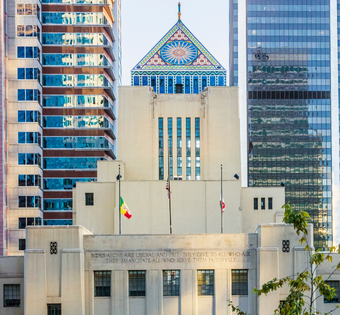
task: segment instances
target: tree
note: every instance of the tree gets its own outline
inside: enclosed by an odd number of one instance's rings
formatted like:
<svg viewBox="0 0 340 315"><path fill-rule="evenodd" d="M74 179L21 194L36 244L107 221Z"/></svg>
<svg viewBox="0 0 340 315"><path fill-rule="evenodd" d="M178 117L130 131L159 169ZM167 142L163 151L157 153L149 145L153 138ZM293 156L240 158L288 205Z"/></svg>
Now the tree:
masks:
<svg viewBox="0 0 340 315"><path fill-rule="evenodd" d="M289 294L284 303L280 304L274 314L287 315L321 315L322 313L315 308L316 300L323 296L330 301L335 295L335 289L330 287L326 282L333 275L335 271L340 269L340 263L333 267L331 274L325 280L321 275L317 275L318 268L326 261L332 262L332 253L336 253L340 254L340 245L337 247L331 247L329 253L322 253L321 250L314 251L309 245L306 236L309 233L307 229L309 216L307 212L301 210L297 212L293 211L289 204L285 204L282 208L285 209L283 222L289 224L293 224L297 235L302 235L300 243L305 245L305 249L308 253L308 265L305 270L293 276L288 276L284 278L280 279L275 278L262 285L261 289L254 288L254 294L261 295L266 295L281 288L287 284L289 288ZM233 305L232 301L229 301L229 305L237 315L246 315L246 313L241 311L238 306ZM336 305L331 311L322 314L327 315L331 314L340 307Z"/></svg>

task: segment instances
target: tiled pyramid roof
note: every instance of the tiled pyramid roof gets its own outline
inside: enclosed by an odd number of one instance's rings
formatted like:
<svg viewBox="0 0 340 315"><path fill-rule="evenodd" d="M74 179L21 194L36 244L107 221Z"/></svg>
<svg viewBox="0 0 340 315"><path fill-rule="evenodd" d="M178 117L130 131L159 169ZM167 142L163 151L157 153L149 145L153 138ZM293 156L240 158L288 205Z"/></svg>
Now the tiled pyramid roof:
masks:
<svg viewBox="0 0 340 315"><path fill-rule="evenodd" d="M222 66L196 38L180 20L167 32L167 33L150 51L131 71L148 70L201 70L226 71Z"/></svg>

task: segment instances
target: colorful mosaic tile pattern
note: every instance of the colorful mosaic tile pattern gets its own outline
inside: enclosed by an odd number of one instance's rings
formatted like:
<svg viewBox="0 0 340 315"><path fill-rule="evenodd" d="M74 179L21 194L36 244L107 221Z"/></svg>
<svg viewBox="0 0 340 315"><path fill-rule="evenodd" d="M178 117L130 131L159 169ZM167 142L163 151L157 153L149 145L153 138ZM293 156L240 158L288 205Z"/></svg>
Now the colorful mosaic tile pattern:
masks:
<svg viewBox="0 0 340 315"><path fill-rule="evenodd" d="M168 70L172 71L185 70L214 70L226 72L222 66L207 50L187 28L181 21L178 21L170 30L154 47L131 71L150 70Z"/></svg>

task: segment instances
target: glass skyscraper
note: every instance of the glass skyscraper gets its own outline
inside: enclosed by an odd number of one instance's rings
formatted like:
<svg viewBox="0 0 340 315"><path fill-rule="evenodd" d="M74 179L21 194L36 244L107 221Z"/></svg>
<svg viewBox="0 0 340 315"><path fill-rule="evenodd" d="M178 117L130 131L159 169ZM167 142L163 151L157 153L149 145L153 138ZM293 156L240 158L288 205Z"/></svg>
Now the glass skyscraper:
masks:
<svg viewBox="0 0 340 315"><path fill-rule="evenodd" d="M314 228L315 247L326 248L333 244L335 227L339 174L339 142L337 56L336 28L332 27L336 21L336 5L327 0L230 0L230 84L239 86L242 142L243 186L279 186L284 182L286 193L286 202L290 203L295 210L303 209L309 212Z"/></svg>

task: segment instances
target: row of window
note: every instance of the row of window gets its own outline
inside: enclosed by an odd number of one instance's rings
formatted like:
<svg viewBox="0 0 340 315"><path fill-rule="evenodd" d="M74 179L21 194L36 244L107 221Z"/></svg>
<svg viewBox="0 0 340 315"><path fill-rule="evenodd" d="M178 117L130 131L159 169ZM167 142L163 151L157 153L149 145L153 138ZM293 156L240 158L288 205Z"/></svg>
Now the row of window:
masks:
<svg viewBox="0 0 340 315"><path fill-rule="evenodd" d="M91 74L88 74L84 75L43 75L42 78L43 86L91 86L95 87L100 86L110 86L110 83L107 78L103 75L94 74L90 75Z"/></svg>
<svg viewBox="0 0 340 315"><path fill-rule="evenodd" d="M40 7L36 4L17 4L17 15L26 15L33 16L31 15L38 16L39 18L40 14Z"/></svg>
<svg viewBox="0 0 340 315"><path fill-rule="evenodd" d="M58 116L50 116L44 115L43 122L43 127L58 128L94 128L113 127L107 119L106 117L100 115L96 116Z"/></svg>
<svg viewBox="0 0 340 315"><path fill-rule="evenodd" d="M254 206L254 210L258 210L259 208L259 198L254 198L254 202L253 204ZM268 210L272 210L273 208L273 198L269 197L268 200ZM261 210L266 210L266 201L265 199L267 198L260 198L261 200Z"/></svg>
<svg viewBox="0 0 340 315"><path fill-rule="evenodd" d="M39 196L18 196L18 207L21 208L37 208L41 209L41 197Z"/></svg>
<svg viewBox="0 0 340 315"><path fill-rule="evenodd" d="M272 16L274 17L248 17L247 19L247 23L250 24L260 24L258 23L265 24L281 24L286 25L286 29L287 28L289 27L288 23L291 24L312 24L310 25L317 24L329 24L330 22L330 18L328 17L278 17Z"/></svg>
<svg viewBox="0 0 340 315"><path fill-rule="evenodd" d="M18 186L36 186L41 188L41 176L39 175L24 175L20 174L19 176L18 174Z"/></svg>
<svg viewBox="0 0 340 315"><path fill-rule="evenodd" d="M110 45L110 42L104 34L90 33L42 33L42 43L45 45L96 45L100 46L105 45L105 46Z"/></svg>
<svg viewBox="0 0 340 315"><path fill-rule="evenodd" d="M330 92L328 91L249 91L248 94L248 98L251 99L276 99L289 100L293 100L304 99L302 100L311 99L330 99Z"/></svg>
<svg viewBox="0 0 340 315"><path fill-rule="evenodd" d="M107 107L112 106L106 97L102 95L43 95L43 106L46 107Z"/></svg>
<svg viewBox="0 0 340 315"><path fill-rule="evenodd" d="M99 149L109 149L113 150L113 144L105 137L43 137L43 148L51 149L52 148L57 148L70 149L74 148L79 149L81 148L86 149L94 148Z"/></svg>
<svg viewBox="0 0 340 315"><path fill-rule="evenodd" d="M186 118L185 126L186 138L185 137L186 147L186 179L191 181L191 118ZM201 171L200 166L200 118L195 118L195 155L194 159L195 165L195 180L200 180L200 175ZM159 118L158 122L159 132L159 179L162 180L164 179L164 135L163 118ZM182 119L177 117L177 176L182 177ZM171 180L173 177L173 125L172 118L168 118L167 122L168 124L168 130L170 153L170 174Z"/></svg>
<svg viewBox="0 0 340 315"><path fill-rule="evenodd" d="M20 37L40 37L40 28L36 25L17 25L17 36Z"/></svg>
<svg viewBox="0 0 340 315"><path fill-rule="evenodd" d="M44 190L71 190L75 187L77 182L92 182L96 181L96 178L44 178L43 183Z"/></svg>
<svg viewBox="0 0 340 315"><path fill-rule="evenodd" d="M247 5L247 11L263 11L268 12L272 11L277 12L288 11L296 13L304 12L309 12L316 11L314 12L330 11L330 6L328 5L323 5L305 4L301 5L285 4L281 5L275 4L268 4L264 5Z"/></svg>
<svg viewBox="0 0 340 315"><path fill-rule="evenodd" d="M31 110L27 111L23 111L19 110L18 113L18 122L38 122L40 125L41 121L41 113L38 111L33 111Z"/></svg>
<svg viewBox="0 0 340 315"><path fill-rule="evenodd" d="M106 17L103 13L84 12L78 13L80 12L42 12L42 24L58 24L75 25L80 24L95 25L99 25L108 24Z"/></svg>
<svg viewBox="0 0 340 315"><path fill-rule="evenodd" d="M18 68L17 71L17 79L22 79L27 80L38 79L40 76L40 70L36 68Z"/></svg>
<svg viewBox="0 0 340 315"><path fill-rule="evenodd" d="M100 157L53 157L49 158L44 158L43 161L43 168L46 169L96 169L97 167L97 162L100 161L106 160L106 158Z"/></svg>
<svg viewBox="0 0 340 315"><path fill-rule="evenodd" d="M42 3L65 3L69 4L73 3L88 4L105 4L109 2L106 0L42 0Z"/></svg>
<svg viewBox="0 0 340 315"><path fill-rule="evenodd" d="M133 76L132 84L136 86L142 85L144 86L151 85L156 93L188 93L198 93L208 86L225 86L225 76L158 76Z"/></svg>
<svg viewBox="0 0 340 315"><path fill-rule="evenodd" d="M19 218L18 219L18 228L21 229L25 229L27 225L28 226L40 226L42 223L42 221L40 217L21 217Z"/></svg>
<svg viewBox="0 0 340 315"><path fill-rule="evenodd" d="M111 66L111 64L106 56L102 54L42 54L42 64L47 66L51 65L56 66L54 65L75 66Z"/></svg>
<svg viewBox="0 0 340 315"><path fill-rule="evenodd" d="M38 55L40 55L40 49L39 51L38 47L22 46L18 46L17 49L17 58L38 58Z"/></svg>
<svg viewBox="0 0 340 315"><path fill-rule="evenodd" d="M73 3L88 4L105 4L109 2L106 0L42 0L42 3L65 3L69 4Z"/></svg>
<svg viewBox="0 0 340 315"><path fill-rule="evenodd" d="M180 296L180 270L163 270L163 296ZM94 271L94 294L96 297L111 296L111 271ZM129 271L129 296L146 296L146 288L145 279L146 271ZM198 290L198 295L214 295L214 270L197 270ZM3 307L20 307L21 303L20 284L3 284ZM232 295L248 295L248 270L232 270ZM339 303L340 289L340 281L326 281L326 284L335 289L335 295L332 300L329 301L324 297L324 303ZM61 315L61 304L47 304L47 315Z"/></svg>
<svg viewBox="0 0 340 315"><path fill-rule="evenodd" d="M27 144L31 143L35 143L40 145L41 143L41 134L38 132L18 132L18 143L21 144L27 143Z"/></svg>
<svg viewBox="0 0 340 315"><path fill-rule="evenodd" d="M43 210L46 211L72 211L72 199L48 199L44 198L43 203Z"/></svg>
<svg viewBox="0 0 340 315"><path fill-rule="evenodd" d="M254 35L265 36L328 36L330 35L330 31L329 29L321 30L314 30L308 29L310 30L304 29L290 29L282 30L284 29L278 30L279 29L273 30L275 29L267 30L256 30L248 29L247 34L248 32L248 36Z"/></svg>
<svg viewBox="0 0 340 315"><path fill-rule="evenodd" d="M21 165L37 165L41 167L41 155L38 153L19 153L18 156L18 164Z"/></svg>
<svg viewBox="0 0 340 315"><path fill-rule="evenodd" d="M17 97L18 101L39 101L40 104L40 91L37 89L18 89L17 93Z"/></svg>
<svg viewBox="0 0 340 315"><path fill-rule="evenodd" d="M209 295L212 296L215 294L215 279L214 270L197 270L197 290L199 296ZM163 270L163 296L180 296L180 270ZM146 296L146 270L135 270L128 272L129 280L129 296ZM111 296L111 271L94 271L94 293L95 297ZM248 295L248 270L232 270L232 295Z"/></svg>

